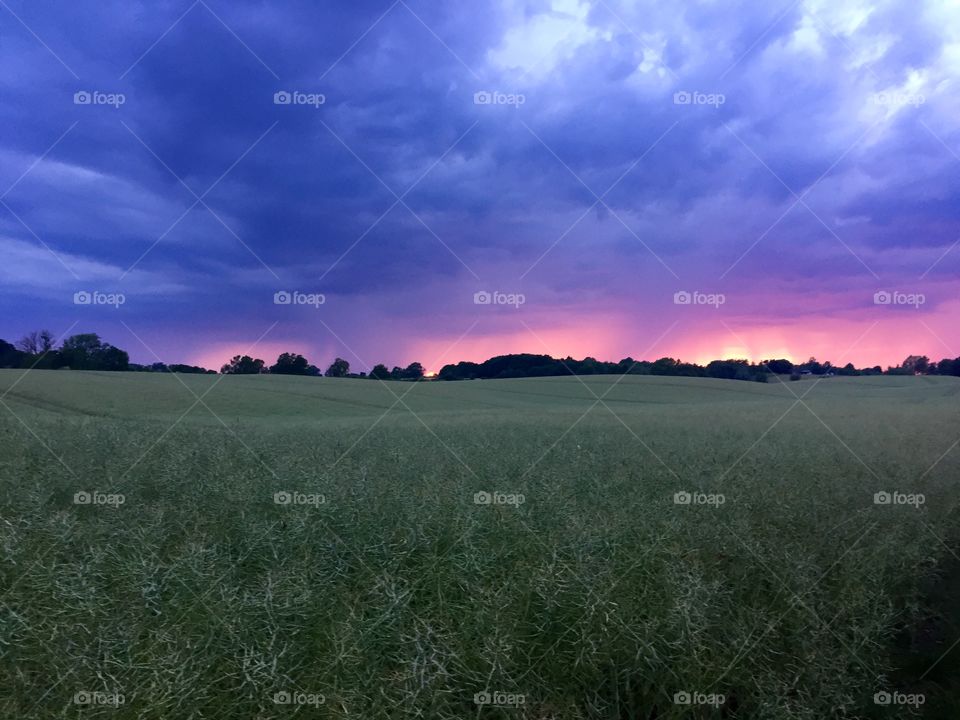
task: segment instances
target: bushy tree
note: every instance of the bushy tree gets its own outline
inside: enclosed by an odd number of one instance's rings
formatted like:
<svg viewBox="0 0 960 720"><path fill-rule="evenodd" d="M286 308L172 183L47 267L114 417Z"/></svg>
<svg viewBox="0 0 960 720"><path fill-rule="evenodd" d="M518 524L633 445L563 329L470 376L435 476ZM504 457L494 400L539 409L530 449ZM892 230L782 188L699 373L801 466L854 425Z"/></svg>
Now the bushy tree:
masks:
<svg viewBox="0 0 960 720"><path fill-rule="evenodd" d="M374 366L371 371L369 377L373 379L384 380L390 379L390 370L382 363Z"/></svg>
<svg viewBox="0 0 960 720"><path fill-rule="evenodd" d="M937 363L937 370L940 375L960 376L960 357L953 360L949 359L943 359Z"/></svg>
<svg viewBox="0 0 960 720"><path fill-rule="evenodd" d="M129 357L127 352L105 343L96 359L96 369L110 371L127 371L129 364Z"/></svg>
<svg viewBox="0 0 960 720"><path fill-rule="evenodd" d="M417 362L413 362L402 371L402 377L406 380L421 380L424 376L424 369L421 363Z"/></svg>
<svg viewBox="0 0 960 720"><path fill-rule="evenodd" d="M236 355L226 364L221 367L221 374L259 374L264 372L265 366L265 362L261 359L255 359L247 355Z"/></svg>
<svg viewBox="0 0 960 720"><path fill-rule="evenodd" d="M824 365L819 362L816 358L811 356L808 361L800 366L802 370L808 371L814 375L823 375L825 371L824 369Z"/></svg>
<svg viewBox="0 0 960 720"><path fill-rule="evenodd" d="M311 366L305 357L301 355L293 353L282 353L278 358L276 363L270 367L270 373L275 374L298 375L309 375Z"/></svg>
<svg viewBox="0 0 960 720"><path fill-rule="evenodd" d="M349 362L343 359L338 357L331 364L325 372L325 376L328 377L340 378L345 377L349 374Z"/></svg>
<svg viewBox="0 0 960 720"><path fill-rule="evenodd" d="M442 367L437 376L442 380L464 380L479 378L480 365L476 363L467 361L462 361L456 364L449 364Z"/></svg>
<svg viewBox="0 0 960 720"><path fill-rule="evenodd" d="M762 362L762 364L769 368L770 372L777 374L788 374L792 373L794 367L792 362L786 359L770 359Z"/></svg>
<svg viewBox="0 0 960 720"><path fill-rule="evenodd" d="M858 375L861 373L855 367L852 363L848 363L837 370L837 375L849 376Z"/></svg>
<svg viewBox="0 0 960 720"><path fill-rule="evenodd" d="M753 380L765 383L769 372L764 365L751 365L749 361L744 359L731 359L729 360L716 360L709 363L706 368L706 376L715 378L741 380Z"/></svg>
<svg viewBox="0 0 960 720"><path fill-rule="evenodd" d="M909 355L903 362L900 367L906 372L904 373L913 374L918 373L922 374L926 373L929 368L930 362L928 356Z"/></svg>
<svg viewBox="0 0 960 720"><path fill-rule="evenodd" d="M20 366L22 357L22 353L12 344L0 339L0 367L7 368L15 368Z"/></svg>
<svg viewBox="0 0 960 720"><path fill-rule="evenodd" d="M94 333L84 333L69 337L62 343L59 353L62 365L79 370L97 370L126 371L129 366L129 358L126 352L107 343L103 343L98 335Z"/></svg>

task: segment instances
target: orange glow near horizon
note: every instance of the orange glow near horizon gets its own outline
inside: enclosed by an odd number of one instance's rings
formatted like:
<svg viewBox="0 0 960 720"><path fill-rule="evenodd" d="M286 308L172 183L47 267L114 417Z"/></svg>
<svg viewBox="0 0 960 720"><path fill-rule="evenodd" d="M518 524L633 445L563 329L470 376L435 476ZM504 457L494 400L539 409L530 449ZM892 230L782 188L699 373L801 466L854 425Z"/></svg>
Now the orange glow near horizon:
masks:
<svg viewBox="0 0 960 720"><path fill-rule="evenodd" d="M857 317L809 317L792 319L776 325L706 314L679 316L677 324L668 332L674 318L664 317L655 328L632 317L600 316L569 317L500 315L486 319L458 342L457 335L434 335L424 338L410 337L408 329L399 326L372 336L379 347L363 348L364 337L346 338L366 358L402 366L419 360L430 377L444 365L464 361L481 362L493 356L517 353L547 354L559 358L570 356L579 359L590 356L603 361L617 361L626 357L650 361L666 356L703 365L717 359L742 358L755 362L782 357L798 364L812 356L839 366L852 362L856 367L895 366L910 354L928 355L932 360L960 357L960 346L955 319L960 313L960 301L953 301L925 314L880 310ZM360 370L369 370L352 361L350 351L328 343L274 340L253 345L256 337L241 341L216 343L191 352L185 348L189 363L217 370L234 355L246 354L262 358L270 365L281 352L298 352L322 369L339 353Z"/></svg>
<svg viewBox="0 0 960 720"><path fill-rule="evenodd" d="M960 356L960 342L953 348L946 341L956 334L955 318L960 311L960 301L943 305L935 312L923 316L907 313L878 313L875 318L863 319L815 317L777 325L741 326L734 321L700 317L698 325L680 323L654 345L660 332L645 331L616 319L600 324L543 328L527 320L530 329L487 334L476 338L467 337L450 349L456 338L432 340L414 344L415 354L435 373L444 364L465 361L480 362L494 356L523 352L581 359L587 356L614 362L629 356L639 360L654 360L667 356L704 365L716 359L746 359L752 362L782 358L798 364L812 357L841 366L852 362L856 367L895 366L910 354L928 355L933 360ZM432 359L444 353L439 362Z"/></svg>

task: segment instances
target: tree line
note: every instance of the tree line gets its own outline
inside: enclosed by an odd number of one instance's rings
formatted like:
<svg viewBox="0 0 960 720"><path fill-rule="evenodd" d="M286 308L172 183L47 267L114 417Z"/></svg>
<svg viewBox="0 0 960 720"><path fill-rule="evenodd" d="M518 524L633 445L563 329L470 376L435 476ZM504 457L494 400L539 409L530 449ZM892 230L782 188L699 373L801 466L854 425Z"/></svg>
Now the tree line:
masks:
<svg viewBox="0 0 960 720"><path fill-rule="evenodd" d="M67 337L57 348L55 336L48 330L39 330L27 334L13 344L0 338L0 368L72 369L83 370L217 374L216 370L185 364L168 364L161 362L144 365L130 362L128 352L104 342L96 333L84 333ZM274 364L268 366L264 360L246 355L236 355L220 368L220 374L267 374L367 378L387 380L418 380L424 378L424 367L417 361L404 368L396 367L389 369L383 364L376 365L369 374L351 372L349 362L338 357L323 372L300 354L286 352L280 354Z"/></svg>
<svg viewBox="0 0 960 720"><path fill-rule="evenodd" d="M294 353L282 353L274 365L269 366L261 359L245 355L236 355L220 368L221 374L277 374L315 376L320 376L322 371L316 366L311 364L304 356ZM374 366L369 374L365 372L353 373L347 360L337 357L322 374L326 377L341 378L365 378L385 380L419 380L424 378L425 372L423 366L418 362L412 363L405 368L395 367L391 370L381 363Z"/></svg>
<svg viewBox="0 0 960 720"><path fill-rule="evenodd" d="M703 366L667 357L652 361L639 361L629 357L616 362L600 361L588 356L581 360L526 353L496 356L480 363L464 361L443 366L436 378L444 381L574 375L653 375L699 377L765 382L773 375L789 375L791 380L798 380L804 376L907 375L937 375L960 376L960 358L933 361L926 356L910 355L900 365L884 369L880 366L857 368L851 363L836 367L828 361L821 362L812 357L807 362L795 364L787 359L772 359L754 363L744 359L715 360ZM23 368L192 373L216 374L217 371L191 365L156 363L145 365L131 363L127 352L105 342L95 333L76 334L64 339L58 348L52 332L41 330L29 333L13 344L0 339L0 368ZM340 378L416 381L425 378L424 366L416 361L403 368L376 364L369 373L351 371L349 362L338 356L323 372L299 353L283 352L271 366L262 359L244 355L235 355L219 369L220 374L269 374Z"/></svg>
<svg viewBox="0 0 960 720"><path fill-rule="evenodd" d="M42 330L29 333L14 344L0 339L0 367L53 369L66 368L85 370L98 370L125 371L131 369L128 353L107 343L103 342L97 334L89 333L77 334L64 339L59 347L55 347L55 337L48 331Z"/></svg>
<svg viewBox="0 0 960 720"><path fill-rule="evenodd" d="M771 376L788 375L791 380L800 380L804 375L819 376L899 375L930 374L960 376L960 358L942 360L935 363L925 356L909 356L900 366L884 369L880 366L857 368L851 363L837 367L828 361L821 362L812 356L808 361L796 364L786 359L771 359L753 363L745 359L715 360L703 365L666 357L653 361L639 361L629 357L616 362L600 361L588 356L581 361L570 357L558 359L548 355L526 354L513 354L494 357L481 363L461 362L444 366L436 376L441 380L462 380L575 375L625 374L700 377L766 382Z"/></svg>

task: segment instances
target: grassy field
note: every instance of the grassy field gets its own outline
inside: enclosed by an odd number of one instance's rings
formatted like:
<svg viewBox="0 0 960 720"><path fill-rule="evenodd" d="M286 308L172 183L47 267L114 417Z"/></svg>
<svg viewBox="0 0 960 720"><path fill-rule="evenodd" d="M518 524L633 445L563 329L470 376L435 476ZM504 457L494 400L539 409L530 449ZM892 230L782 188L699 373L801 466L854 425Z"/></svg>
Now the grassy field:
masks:
<svg viewBox="0 0 960 720"><path fill-rule="evenodd" d="M960 533L956 504L960 467L960 385L956 378L874 377L760 383L640 376L408 383L281 377L189 376L0 370L0 718L722 718L813 718L957 717L952 628L936 594L958 583L950 570ZM874 502L880 492L901 493L889 505Z"/></svg>

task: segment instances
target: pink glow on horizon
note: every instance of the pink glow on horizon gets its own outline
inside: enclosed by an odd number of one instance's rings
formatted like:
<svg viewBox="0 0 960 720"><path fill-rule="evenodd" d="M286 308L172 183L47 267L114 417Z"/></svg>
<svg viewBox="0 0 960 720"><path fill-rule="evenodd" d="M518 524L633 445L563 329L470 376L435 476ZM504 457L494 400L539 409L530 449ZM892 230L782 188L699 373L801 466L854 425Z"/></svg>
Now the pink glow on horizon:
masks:
<svg viewBox="0 0 960 720"><path fill-rule="evenodd" d="M851 362L858 367L895 366L910 354L925 354L933 360L960 357L960 332L954 319L960 314L960 301L952 301L930 311L897 310L868 308L838 317L814 315L787 319L777 325L764 318L745 319L723 314L677 312L656 317L605 315L568 316L552 313L536 315L520 310L517 315L501 314L484 318L458 343L459 333L446 335L421 327L365 325L356 337L340 329L344 342L354 345L364 360L404 366L414 361L422 362L427 372L438 372L443 365L463 361L481 362L493 356L515 353L549 354L555 357L593 358L613 362L629 356L642 361L668 356L702 364L714 359L745 358L754 362L778 357L801 363L811 356L840 365ZM321 334L309 341L266 339L255 345L256 337L205 344L208 338L176 338L186 360L171 357L171 362L185 362L217 370L235 354L247 354L264 359L270 366L281 352L299 352L323 370L338 355L349 360L355 370L367 370L348 348L342 347L332 337ZM417 338L416 331L429 333Z"/></svg>
<svg viewBox="0 0 960 720"><path fill-rule="evenodd" d="M670 318L662 319L662 329L645 328L614 318L607 318L605 327L595 318L590 325L575 323L545 327L531 319L526 321L533 333L525 328L487 331L481 338L468 336L451 348L456 338L433 339L412 344L413 354L430 371L438 371L442 365L463 360L477 362L499 355L523 352L581 359L586 356L607 361L617 361L628 356L638 360L653 360L667 356L703 365L715 359L744 358L754 362L782 357L798 364L812 357L841 366L852 362L856 367L897 366L910 354L924 354L935 360L960 357L960 339L955 321L960 311L960 301L943 304L936 312L891 311L886 308L864 312L862 318L826 317L806 317L775 325L754 321L747 327L734 319L700 316L686 323L683 318L668 332Z"/></svg>
<svg viewBox="0 0 960 720"><path fill-rule="evenodd" d="M886 308L866 313L864 318L855 320L844 317L804 319L780 326L755 325L744 329L730 321L713 332L708 331L679 345L677 356L702 363L709 360L736 357L745 358L755 362L766 359L785 358L795 362L804 362L811 356L841 366L851 362L858 368L879 365L884 368L898 365L911 354L928 355L932 360L960 357L960 344L955 319L960 311L960 301L943 304L936 312L890 311Z"/></svg>

